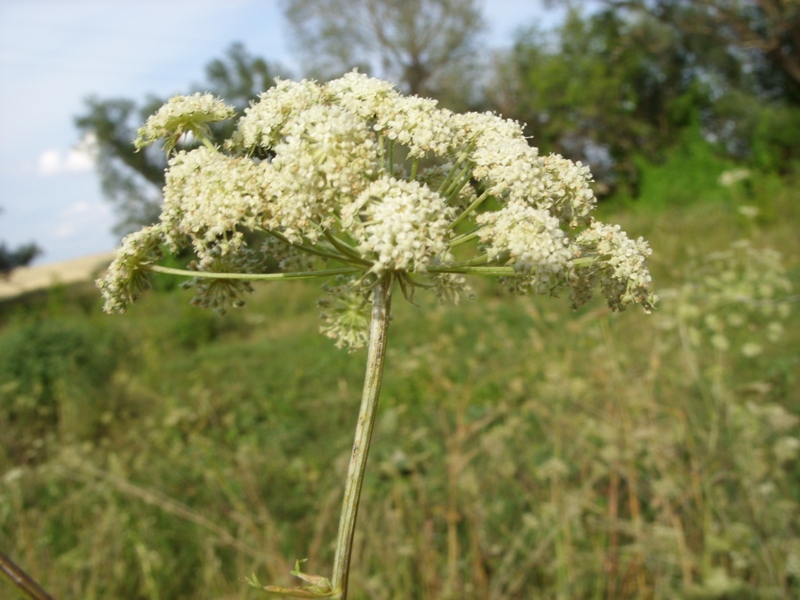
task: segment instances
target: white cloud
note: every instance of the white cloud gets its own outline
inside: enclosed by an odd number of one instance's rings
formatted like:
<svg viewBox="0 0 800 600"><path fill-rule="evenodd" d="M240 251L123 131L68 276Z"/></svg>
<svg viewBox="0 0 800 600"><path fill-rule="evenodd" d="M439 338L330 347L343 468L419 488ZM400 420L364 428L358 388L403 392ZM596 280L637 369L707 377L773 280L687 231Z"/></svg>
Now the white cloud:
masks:
<svg viewBox="0 0 800 600"><path fill-rule="evenodd" d="M81 144L64 152L58 149L48 149L44 151L39 155L38 164L38 174L46 176L50 176L68 173L76 173L89 172L93 170L95 163L93 155L93 150L90 144L82 142Z"/></svg>
<svg viewBox="0 0 800 600"><path fill-rule="evenodd" d="M38 172L43 175L51 175L56 173L60 170L61 162L61 154L59 150L49 149L41 153L38 162Z"/></svg>
<svg viewBox="0 0 800 600"><path fill-rule="evenodd" d="M64 217L69 217L79 215L88 211L93 207L86 201L81 200L62 210L61 215Z"/></svg>

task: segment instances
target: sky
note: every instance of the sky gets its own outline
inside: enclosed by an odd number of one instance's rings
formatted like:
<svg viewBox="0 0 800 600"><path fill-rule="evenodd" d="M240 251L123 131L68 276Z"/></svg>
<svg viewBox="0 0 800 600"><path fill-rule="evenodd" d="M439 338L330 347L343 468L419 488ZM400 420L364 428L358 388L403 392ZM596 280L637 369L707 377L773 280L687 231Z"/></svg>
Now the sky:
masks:
<svg viewBox="0 0 800 600"><path fill-rule="evenodd" d="M167 97L184 92L204 79L204 66L211 60L222 56L231 43L242 42L250 53L281 65L296 77L303 75L291 45L278 0L0 0L0 242L11 248L34 241L43 251L36 264L52 263L113 250L120 240L111 232L116 220L112 204L104 199L90 154L82 150L74 118L84 111L86 97L127 98L139 102L151 94ZM518 29L549 18L538 0L484 0L484 12L489 27L485 39L490 48L509 47Z"/></svg>

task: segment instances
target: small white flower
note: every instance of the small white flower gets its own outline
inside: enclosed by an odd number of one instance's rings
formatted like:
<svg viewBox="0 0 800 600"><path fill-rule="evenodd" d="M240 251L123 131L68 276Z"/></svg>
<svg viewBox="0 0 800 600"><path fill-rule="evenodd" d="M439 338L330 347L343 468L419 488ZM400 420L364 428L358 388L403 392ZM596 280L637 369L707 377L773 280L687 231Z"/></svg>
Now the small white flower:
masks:
<svg viewBox="0 0 800 600"><path fill-rule="evenodd" d="M464 299L471 300L475 300L475 292L468 284L464 276L451 273L443 273L432 276L434 286L433 290L440 302L445 303L459 304Z"/></svg>
<svg viewBox="0 0 800 600"><path fill-rule="evenodd" d="M719 184L724 187L732 187L739 182L750 178L751 174L750 170L743 168L736 168L738 169L727 170L720 174L718 181Z"/></svg>
<svg viewBox="0 0 800 600"><path fill-rule="evenodd" d="M747 205L742 206L738 207L737 211L742 215L748 219L752 220L759 216L760 212L759 208L755 206Z"/></svg>
<svg viewBox="0 0 800 600"><path fill-rule="evenodd" d="M778 462L785 463L794 460L800 451L800 441L796 437L784 436L777 440L773 448L774 453Z"/></svg>
<svg viewBox="0 0 800 600"><path fill-rule="evenodd" d="M368 342L368 329L370 317L370 311L369 294L354 283L341 279L336 286L323 286L326 295L317 303L321 311L320 317L323 322L320 328L321 333L336 341L337 348L353 351L363 347Z"/></svg>
<svg viewBox="0 0 800 600"><path fill-rule="evenodd" d="M763 347L756 342L745 342L741 348L741 352L745 357L750 358L757 356L763 352Z"/></svg>
<svg viewBox="0 0 800 600"><path fill-rule="evenodd" d="M213 309L223 315L229 306L240 307L244 305L243 294L254 291L250 282L240 279L198 277L183 283L182 288L194 288L195 294L191 301L192 305ZM199 272L210 273L258 273L263 272L264 264L264 256L258 252L244 247L239 247L237 252L226 252L222 246L216 246L203 256L201 261L190 264L191 269Z"/></svg>

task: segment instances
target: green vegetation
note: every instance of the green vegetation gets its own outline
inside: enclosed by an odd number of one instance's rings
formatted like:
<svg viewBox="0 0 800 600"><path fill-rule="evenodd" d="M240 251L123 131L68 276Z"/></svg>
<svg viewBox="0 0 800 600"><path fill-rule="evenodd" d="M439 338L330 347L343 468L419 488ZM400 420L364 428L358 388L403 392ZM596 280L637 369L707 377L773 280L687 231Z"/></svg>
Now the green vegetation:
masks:
<svg viewBox="0 0 800 600"><path fill-rule="evenodd" d="M800 286L797 175L787 180L754 175L724 192L717 201L653 208L642 204L604 204L626 230L646 235L654 249L652 270L663 300L655 314L608 315L599 303L572 314L558 302L482 290L483 301L456 307L397 303L378 422L364 492L351 579L355 598L794 598L800 591L799 407L796 393L800 334L779 311L788 293L777 278L750 288L745 282L769 274L774 258L726 276L702 258L746 237L754 248L779 249L795 290ZM195 599L260 597L242 581L251 576L292 586L288 572L297 559L308 558L303 570L320 573L329 565L363 370L363 355L342 353L316 332L316 285L260 285L245 308L222 317L187 306L189 293L164 284L122 318L102 315L94 288L57 289L48 299L4 304L0 334L0 544L56 598ZM733 286L757 302L716 302Z"/></svg>
<svg viewBox="0 0 800 600"><path fill-rule="evenodd" d="M800 58L796 2L697 0L604 0L592 11L571 10L555 31L522 30L512 50L497 55L484 77L472 60L479 26L471 0L422 2L465 17L450 54L423 52L415 41L432 20L422 11L384 12L398 39L348 23L346 47L336 26L346 2L285 1L288 22L327 49L319 73L382 64L402 88L434 94L447 106L490 109L526 123L538 148L590 164L602 201L599 212L651 242L654 285L662 300L655 314L609 315L599 301L574 313L547 299L510 296L479 281L481 302L456 307L396 302L383 389L356 537L351 597L375 600L518 599L787 599L800 597L800 329L792 326L800 280L799 204ZM296 586L289 569L318 573L330 567L365 358L339 352L317 332L316 284L260 284L245 309L222 316L187 306L190 294L163 276L147 299L122 318L103 315L94 286L65 288L0 304L0 546L58 599L204 600L265 597L245 580ZM120 210L120 231L152 222L157 215L165 163L157 151L135 154L129 141L158 100L92 99L75 123L98 140L104 191ZM205 88L243 109L282 69L236 46L209 66ZM437 68L463 55L454 72Z"/></svg>

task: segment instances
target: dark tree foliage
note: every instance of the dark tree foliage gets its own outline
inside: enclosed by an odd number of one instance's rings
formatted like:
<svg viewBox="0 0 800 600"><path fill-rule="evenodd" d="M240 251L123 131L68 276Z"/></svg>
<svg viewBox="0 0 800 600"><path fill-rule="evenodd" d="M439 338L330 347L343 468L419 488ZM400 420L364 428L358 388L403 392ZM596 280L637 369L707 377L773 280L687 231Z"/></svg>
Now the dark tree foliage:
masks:
<svg viewBox="0 0 800 600"><path fill-rule="evenodd" d="M9 249L4 242L0 242L0 277L6 278L13 270L19 267L28 265L34 259L41 254L41 249L33 243L25 244L14 249Z"/></svg>
<svg viewBox="0 0 800 600"><path fill-rule="evenodd" d="M742 61L753 74L761 94L772 97L779 96L793 103L800 103L800 2L796 0L605 0L604 4L613 10L650 16L672 25L688 36L710 39L717 47L734 48Z"/></svg>
<svg viewBox="0 0 800 600"><path fill-rule="evenodd" d="M27 265L40 255L42 251L35 243L24 244L13 249L9 248L5 242L0 242L0 278L7 278L14 269Z"/></svg>
<svg viewBox="0 0 800 600"><path fill-rule="evenodd" d="M109 99L87 98L85 112L76 118L76 125L83 135L94 134L97 142L97 163L104 195L115 204L120 219L114 230L121 235L157 221L160 210L166 160L163 152L156 146L136 153L133 143L138 129L167 99L151 96L140 103L130 99ZM282 73L279 69L268 64L264 59L250 55L242 44L233 44L222 58L213 60L206 67L206 80L186 93L197 91L209 92L236 106L240 113L262 92L273 85L273 78ZM221 138L229 136L232 123L218 125L216 131Z"/></svg>
<svg viewBox="0 0 800 600"><path fill-rule="evenodd" d="M800 148L796 141L800 136L800 0L606 0L604 4L631 19L655 19L674 30L678 39L691 41L694 61L704 69L694 75L710 83L713 103L703 114L703 130L709 138L718 142L734 157L747 160L760 168L787 173L800 155ZM730 59L724 63L717 59L723 53Z"/></svg>
<svg viewBox="0 0 800 600"><path fill-rule="evenodd" d="M671 29L654 20L626 20L614 11L600 11L588 16L572 9L558 30L548 35L534 29L520 35L512 51L498 66L496 83L490 91L490 99L500 112L525 123L534 143L543 150L562 153L589 163L599 184L598 192L607 192L621 184L635 189L637 175L633 160L636 155L656 156L693 117L693 112L707 101L708 89L690 74L695 67L693 54Z"/></svg>
<svg viewBox="0 0 800 600"><path fill-rule="evenodd" d="M734 18L749 19L749 26L771 40L779 29L787 39L791 37L795 0L782 4L782 17L770 22L764 9L769 0L735 2L742 9L734 14L732 2L671 0L608 0L599 2L550 2L570 6L565 21L557 30L546 33L533 29L520 35L513 50L499 61L489 96L494 107L505 114L526 123L536 145L545 150L563 153L591 164L600 195L622 188L636 196L638 176L637 160L658 161L682 140L688 128L700 129L704 138L726 154L759 167L780 172L790 169L800 150L794 141L800 137L800 108L796 101L796 87L786 67L794 47L788 42L781 60L773 58L753 40L736 38Z"/></svg>

